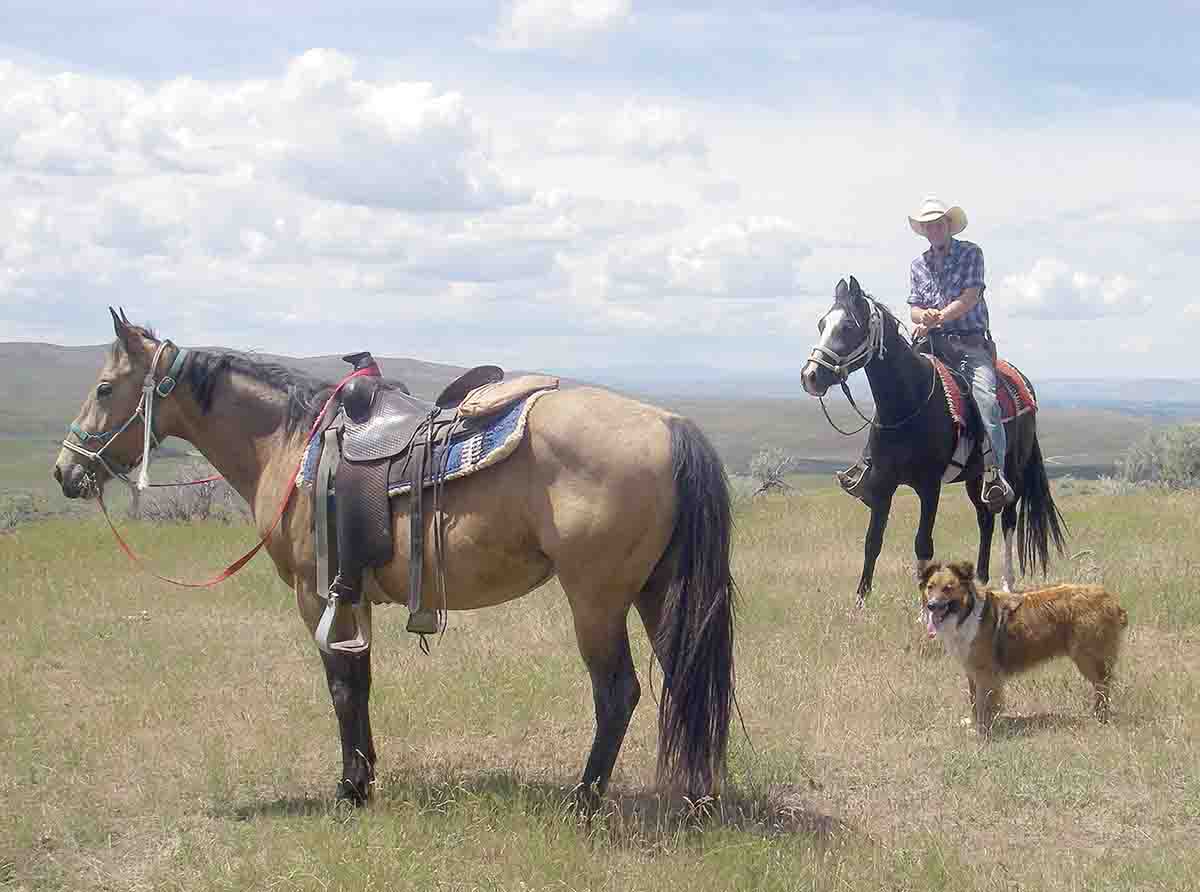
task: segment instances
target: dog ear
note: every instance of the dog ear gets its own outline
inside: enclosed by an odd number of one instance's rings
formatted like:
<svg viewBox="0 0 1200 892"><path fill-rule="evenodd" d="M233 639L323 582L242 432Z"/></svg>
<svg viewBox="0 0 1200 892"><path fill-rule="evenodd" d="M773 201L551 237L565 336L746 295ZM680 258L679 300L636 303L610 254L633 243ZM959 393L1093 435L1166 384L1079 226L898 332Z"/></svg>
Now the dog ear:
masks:
<svg viewBox="0 0 1200 892"><path fill-rule="evenodd" d="M964 583L968 585L973 584L975 572L974 564L970 561L964 560L949 565L949 569Z"/></svg>
<svg viewBox="0 0 1200 892"><path fill-rule="evenodd" d="M922 590L926 587L930 579L934 573L941 569L942 565L937 562L931 562L921 571L919 579L919 589Z"/></svg>

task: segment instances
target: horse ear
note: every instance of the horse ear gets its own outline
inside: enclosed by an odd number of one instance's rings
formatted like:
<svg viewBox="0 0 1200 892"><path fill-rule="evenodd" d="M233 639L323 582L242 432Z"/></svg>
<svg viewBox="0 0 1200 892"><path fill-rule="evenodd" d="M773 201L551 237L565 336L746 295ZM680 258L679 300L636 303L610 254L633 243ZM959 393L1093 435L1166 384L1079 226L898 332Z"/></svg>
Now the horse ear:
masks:
<svg viewBox="0 0 1200 892"><path fill-rule="evenodd" d="M848 287L845 279L843 278L838 281L835 291L835 300L840 301L844 300L849 295Z"/></svg>
<svg viewBox="0 0 1200 892"><path fill-rule="evenodd" d="M857 297L862 297L862 290L860 285L856 278L851 274L849 281L849 289L852 296Z"/></svg>
<svg viewBox="0 0 1200 892"><path fill-rule="evenodd" d="M133 335L132 326L124 315L123 309L120 315L110 305L109 309L113 320L115 333L118 339L125 348L127 352L131 351L133 346Z"/></svg>

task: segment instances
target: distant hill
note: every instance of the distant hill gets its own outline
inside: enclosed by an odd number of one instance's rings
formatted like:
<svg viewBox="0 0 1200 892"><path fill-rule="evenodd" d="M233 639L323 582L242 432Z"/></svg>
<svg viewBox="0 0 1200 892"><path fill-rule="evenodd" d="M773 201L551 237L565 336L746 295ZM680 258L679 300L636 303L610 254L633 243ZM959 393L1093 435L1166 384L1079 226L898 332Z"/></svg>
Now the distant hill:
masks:
<svg viewBox="0 0 1200 892"><path fill-rule="evenodd" d="M708 434L733 472L745 472L753 455L763 449L782 449L802 459L802 469L826 471L856 459L865 443L866 433L847 438L834 432L823 417L819 402L802 393L798 381L785 375L765 376L718 372L703 367L658 368L648 365L643 368L544 370L562 376L567 383L589 382L635 395L694 418ZM1066 380L1037 382L1044 409L1038 422L1043 451L1054 472L1088 475L1110 471L1113 462L1151 426L1200 418L1200 402L1188 402L1200 393L1200 381L1144 382ZM108 345L72 347L25 343L0 343L0 437L57 441L93 384ZM379 361L387 377L402 380L418 396L432 398L462 371L462 367L381 355ZM335 381L349 368L337 355L299 358L258 353L258 357L291 366L325 380ZM846 430L858 427L860 422L836 389L826 400L831 414ZM854 393L864 411L871 412L863 375L852 378Z"/></svg>

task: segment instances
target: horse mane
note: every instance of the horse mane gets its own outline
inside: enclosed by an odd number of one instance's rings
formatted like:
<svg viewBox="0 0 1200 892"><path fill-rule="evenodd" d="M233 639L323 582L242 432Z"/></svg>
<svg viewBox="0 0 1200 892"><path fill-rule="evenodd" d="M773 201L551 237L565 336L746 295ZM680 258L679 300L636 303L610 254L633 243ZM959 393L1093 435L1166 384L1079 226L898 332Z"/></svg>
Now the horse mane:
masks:
<svg viewBox="0 0 1200 892"><path fill-rule="evenodd" d="M332 392L334 385L280 364L254 358L246 354L227 350L192 350L184 369L182 377L190 386L202 413L207 413L211 408L217 384L226 373L242 374L287 396L287 409L285 419L285 431L289 434L312 423Z"/></svg>
<svg viewBox="0 0 1200 892"><path fill-rule="evenodd" d="M893 313L889 307L880 300L864 290L862 295L870 300L879 310L882 316L895 325L897 337L902 329L908 337L901 338L906 344L911 346L911 337L906 324L900 320L900 318Z"/></svg>

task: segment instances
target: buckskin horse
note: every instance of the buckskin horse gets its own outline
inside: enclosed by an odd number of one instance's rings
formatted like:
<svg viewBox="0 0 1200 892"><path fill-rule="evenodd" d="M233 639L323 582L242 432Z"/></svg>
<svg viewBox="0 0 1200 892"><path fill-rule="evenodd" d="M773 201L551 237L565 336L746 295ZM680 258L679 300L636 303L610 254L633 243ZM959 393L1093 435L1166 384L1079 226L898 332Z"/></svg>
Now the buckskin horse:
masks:
<svg viewBox="0 0 1200 892"><path fill-rule="evenodd" d="M546 392L529 410L526 427L513 453L493 467L443 484L438 504L442 525L435 553L433 516L425 518L425 561L444 554L445 610L474 610L521 597L557 575L570 605L578 646L592 684L597 727L575 798L587 806L603 795L640 693L625 621L635 606L665 675L659 710L658 782L664 789L697 798L718 792L723 774L734 685L734 584L730 568L731 508L726 472L712 446L693 421L601 389L574 387ZM334 388L293 370L230 351L184 350L111 310L117 338L59 453L54 474L67 498L95 497L115 474L123 477L143 460L141 445L174 436L192 443L247 502L280 578L293 588L302 619L314 635L327 604L317 586L312 499L292 487L311 426ZM340 732L342 767L336 798L360 803L368 797L377 766L368 708L371 677L369 647L358 652L320 652ZM392 499L393 559L368 574L363 605L403 602L408 581L409 494ZM426 576L424 596L434 597L434 582Z"/></svg>
<svg viewBox="0 0 1200 892"><path fill-rule="evenodd" d="M841 384L852 401L845 380L856 370L865 369L876 409L876 418L868 421L870 467L861 482L861 497L872 511L864 545L864 563L857 591L857 606L865 606L895 491L902 484L915 489L920 503L920 517L914 545L918 573L934 557L933 530L944 476L951 463L960 432L948 406L943 381L930 360L900 335L898 319L851 278L837 282L834 303L817 324L820 336L800 374L804 391L820 398L835 384ZM1010 592L1014 584L1013 535L1016 531L1021 572L1039 565L1045 573L1051 540L1061 556L1065 547L1064 523L1052 497L1036 432L1036 414L1031 411L1006 421L1007 448L1004 471L1018 498L1003 508L1001 519L1004 542L1003 588ZM987 583L995 518L982 499L982 460L976 448L957 475L975 508L980 536L975 576Z"/></svg>

